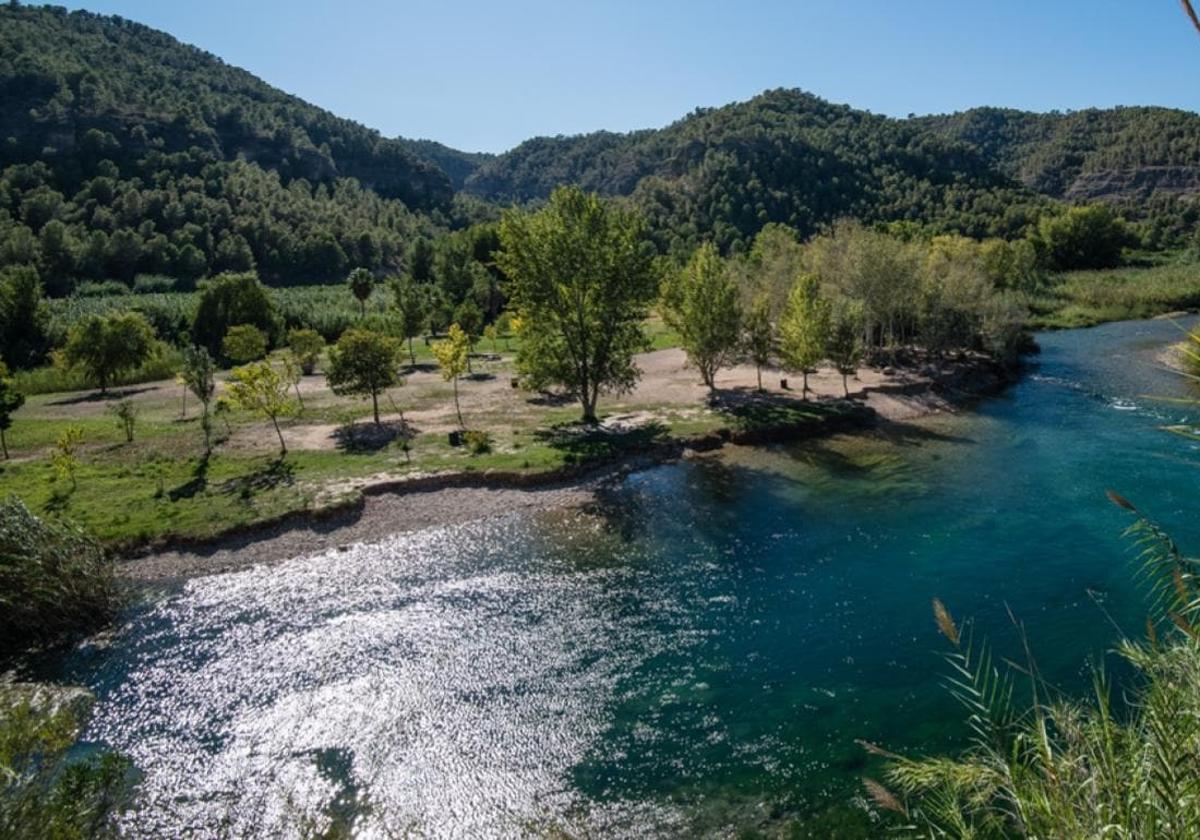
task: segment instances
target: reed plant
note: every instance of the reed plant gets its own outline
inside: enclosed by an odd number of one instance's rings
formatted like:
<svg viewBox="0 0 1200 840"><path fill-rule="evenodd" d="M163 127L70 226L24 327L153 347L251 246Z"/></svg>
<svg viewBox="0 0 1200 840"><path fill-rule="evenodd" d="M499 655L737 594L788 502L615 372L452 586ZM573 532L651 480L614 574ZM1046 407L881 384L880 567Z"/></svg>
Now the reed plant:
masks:
<svg viewBox="0 0 1200 840"><path fill-rule="evenodd" d="M1025 665L1001 668L986 642L974 639L969 622L959 624L940 600L933 601L934 620L949 646L947 688L963 706L972 737L964 753L953 757L906 757L865 742L866 749L886 758L883 780L865 779L866 792L880 809L890 813L896 832L919 838L1156 838L1182 840L1200 836L1200 596L1197 561L1186 556L1166 532L1118 494L1109 498L1135 518L1126 533L1137 553L1137 576L1146 588L1150 608L1143 639L1121 638L1115 650L1134 669L1138 679L1115 700L1109 680L1101 669L1094 670L1092 696L1087 701L1064 697L1041 678L1027 643ZM1031 690L1027 699L1015 699L1018 671Z"/></svg>

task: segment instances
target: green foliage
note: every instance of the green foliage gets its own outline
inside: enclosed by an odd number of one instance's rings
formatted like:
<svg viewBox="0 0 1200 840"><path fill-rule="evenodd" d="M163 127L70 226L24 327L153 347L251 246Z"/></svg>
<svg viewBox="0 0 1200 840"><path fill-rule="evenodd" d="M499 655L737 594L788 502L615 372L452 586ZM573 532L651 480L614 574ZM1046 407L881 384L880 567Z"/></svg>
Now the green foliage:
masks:
<svg viewBox="0 0 1200 840"><path fill-rule="evenodd" d="M336 394L368 397L372 400L373 416L376 424L380 423L378 400L379 395L400 382L397 367L400 348L397 341L388 336L364 330L351 329L344 334L330 351L326 378L331 389Z"/></svg>
<svg viewBox="0 0 1200 840"><path fill-rule="evenodd" d="M391 287L393 292L394 304L398 317L401 338L407 341L411 364L416 365L416 357L413 348L413 339L420 335L428 319L430 304L427 292L414 279L412 275L406 275L392 280Z"/></svg>
<svg viewBox="0 0 1200 840"><path fill-rule="evenodd" d="M0 835L11 840L89 840L119 836L111 819L124 809L128 799L130 762L119 755L105 753L80 760L71 756L93 698L81 689L64 689L18 684L0 690Z"/></svg>
<svg viewBox="0 0 1200 840"><path fill-rule="evenodd" d="M463 441L468 450L475 455L485 454L491 451L492 447L492 441L491 436L488 432L480 430L466 430L463 434Z"/></svg>
<svg viewBox="0 0 1200 840"><path fill-rule="evenodd" d="M912 837L1069 837L1190 838L1200 829L1200 725L1196 724L1200 713L1200 600L1194 561L1185 557L1171 538L1121 497L1110 493L1112 500L1138 517L1128 531L1140 553L1140 576L1150 585L1151 611L1144 643L1123 638L1117 650L1139 677L1126 694L1126 715L1116 712L1104 673L1095 674L1095 697L1089 702L1068 701L1042 682L1032 661L1020 670L1032 677L1029 705L1020 708L1013 698L1014 680L995 663L986 644L975 643L938 600L934 602L935 620L949 643L950 689L964 707L973 734L971 746L959 757L906 758L866 745L887 758L887 781L899 795L868 779L868 791L879 807L899 813L897 828Z"/></svg>
<svg viewBox="0 0 1200 840"><path fill-rule="evenodd" d="M1047 265L1056 270L1095 269L1112 268L1120 263L1123 248L1129 243L1129 235L1124 224L1107 204L1095 204L1071 208L1062 214L1044 216L1039 223L1033 242Z"/></svg>
<svg viewBox="0 0 1200 840"><path fill-rule="evenodd" d="M272 343L280 331L279 319L272 296L253 273L230 274L226 273L204 282L201 286L191 330L193 343L203 346L214 356L221 351L221 344L231 327L238 325L249 325L259 328Z"/></svg>
<svg viewBox="0 0 1200 840"><path fill-rule="evenodd" d="M656 294L656 280L645 239L644 222L637 216L602 203L599 197L576 188L561 188L553 192L546 207L532 214L513 209L505 214L500 225L501 250L495 259L509 279L511 302L522 322L518 367L535 387L553 383L565 387L580 400L585 422L596 422L596 403L601 392L630 390L638 375L631 357L647 344L641 325Z"/></svg>
<svg viewBox="0 0 1200 840"><path fill-rule="evenodd" d="M234 405L242 410L258 414L271 422L278 436L281 455L286 455L287 449L278 421L282 417L290 416L296 412L297 404L288 396L292 384L279 369L265 360L236 368L232 371L229 383L229 396Z"/></svg>
<svg viewBox="0 0 1200 840"><path fill-rule="evenodd" d="M351 271L346 280L347 285L355 299L360 303L360 315L365 317L367 300L371 297L375 287L375 279L369 270L361 267Z"/></svg>
<svg viewBox="0 0 1200 840"><path fill-rule="evenodd" d="M828 338L827 351L828 358L843 378L844 396L849 397L847 377L856 374L863 355L862 332L862 306L856 302L842 301L833 308L832 325Z"/></svg>
<svg viewBox="0 0 1200 840"><path fill-rule="evenodd" d="M66 525L44 521L35 516L16 498L0 501L0 658L9 657L33 645L53 645L98 628L113 616L118 604L118 593L112 561L98 545L78 531Z"/></svg>
<svg viewBox="0 0 1200 840"><path fill-rule="evenodd" d="M42 287L36 270L28 266L17 266L0 270L0 360L15 368L30 367L40 362L49 346L48 335L48 324L49 314L42 298Z"/></svg>
<svg viewBox="0 0 1200 840"><path fill-rule="evenodd" d="M469 370L469 358L471 343L469 336L456 323L449 327L447 338L436 342L430 347L439 367L443 379L453 383L456 412L460 427L464 426L458 394L458 379Z"/></svg>
<svg viewBox="0 0 1200 840"><path fill-rule="evenodd" d="M125 312L102 316L92 316L83 320L70 331L64 350L64 358L69 365L80 368L89 380L99 387L103 394L116 378L143 365L158 349L152 327L140 312Z"/></svg>
<svg viewBox="0 0 1200 840"><path fill-rule="evenodd" d="M51 461L57 476L61 479L69 479L73 490L77 489L77 473L79 465L78 451L83 441L83 430L77 426L69 426L64 429L55 442L54 448L51 454Z"/></svg>
<svg viewBox="0 0 1200 840"><path fill-rule="evenodd" d="M483 326L483 312L474 301L467 299L454 309L453 320L468 336L473 343L480 336Z"/></svg>
<svg viewBox="0 0 1200 840"><path fill-rule="evenodd" d="M771 299L765 292L755 298L743 322L742 348L756 367L758 382L758 389L762 392L762 368L770 363L775 347L775 330L771 314Z"/></svg>
<svg viewBox="0 0 1200 840"><path fill-rule="evenodd" d="M780 323L780 355L785 366L803 374L802 396L806 399L808 390L807 376L827 354L831 322L831 308L829 302L821 296L820 282L815 275L806 274L800 276L794 285Z"/></svg>
<svg viewBox="0 0 1200 840"><path fill-rule="evenodd" d="M397 268L420 223L412 211L441 213L450 209L451 183L440 169L413 154L406 142L384 138L376 132L313 107L208 54L151 29L119 18L10 4L0 10L0 100L7 115L3 203L15 223L0 225L0 262L36 264L53 294L67 294L76 277L130 281L139 274L169 274L189 281L223 271L256 270L272 282L306 279L341 280L350 264L375 270Z"/></svg>
<svg viewBox="0 0 1200 840"><path fill-rule="evenodd" d="M755 234L768 222L787 224L806 237L839 218L851 216L870 222L904 219L921 221L937 232L958 232L973 236L1020 236L1050 202L999 173L968 143L938 136L909 121L891 119L831 103L797 90L771 90L745 102L714 109L700 109L664 129L619 135L608 132L530 140L482 165L465 182L466 191L502 203L544 199L560 184L572 184L610 196L629 196L648 219L660 250L684 255L709 238L724 252L746 250Z"/></svg>
<svg viewBox="0 0 1200 840"><path fill-rule="evenodd" d="M9 457L6 434L8 429L12 427L14 413L24 405L26 397L17 387L15 382L9 377L7 367L0 360L0 451L6 461Z"/></svg>
<svg viewBox="0 0 1200 840"><path fill-rule="evenodd" d="M266 355L268 347L268 337L262 330L252 324L238 324L230 327L221 343L221 350L222 356L236 363L243 364L248 362L260 360Z"/></svg>
<svg viewBox="0 0 1200 840"><path fill-rule="evenodd" d="M122 399L108 409L117 421L117 426L123 432L126 443L132 443L134 439L134 434L139 412L136 404L131 399Z"/></svg>
<svg viewBox="0 0 1200 840"><path fill-rule="evenodd" d="M702 380L711 390L715 389L715 373L732 360L739 348L741 313L736 282L713 245L705 244L698 249L681 272L671 274L662 287L663 318L679 335L689 362L699 370Z"/></svg>
<svg viewBox="0 0 1200 840"><path fill-rule="evenodd" d="M1144 318L1175 311L1200 307L1200 266L1192 262L1154 267L1072 272L1056 277L1032 302L1034 326L1066 328L1088 326L1106 321Z"/></svg>
<svg viewBox="0 0 1200 840"><path fill-rule="evenodd" d="M290 330L288 334L288 343L289 349L299 364L304 375L312 375L322 352L325 347L325 341L319 333L312 329L301 328Z"/></svg>
<svg viewBox="0 0 1200 840"><path fill-rule="evenodd" d="M201 404L201 422L206 454L211 451L211 424L210 407L215 394L216 380L215 382L216 366L207 350L201 346L193 345L184 349L182 356L183 363L179 376L185 388L193 394Z"/></svg>

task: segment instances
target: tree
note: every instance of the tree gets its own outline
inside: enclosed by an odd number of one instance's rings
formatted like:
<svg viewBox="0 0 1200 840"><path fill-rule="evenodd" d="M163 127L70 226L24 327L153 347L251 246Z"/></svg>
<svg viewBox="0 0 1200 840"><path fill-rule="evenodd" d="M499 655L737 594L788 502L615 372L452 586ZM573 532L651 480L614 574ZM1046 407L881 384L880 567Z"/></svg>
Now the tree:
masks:
<svg viewBox="0 0 1200 840"><path fill-rule="evenodd" d="M497 338L499 334L497 323L492 323L483 328L483 337L489 341L493 354L498 354Z"/></svg>
<svg viewBox="0 0 1200 840"><path fill-rule="evenodd" d="M328 384L336 395L356 395L371 398L374 422L380 424L378 398L381 393L398 383L397 358L401 349L398 342L389 336L367 330L351 328L344 333L329 353L329 367L326 373Z"/></svg>
<svg viewBox="0 0 1200 840"><path fill-rule="evenodd" d="M192 324L192 338L195 343L205 347L213 357L220 353L222 341L232 326L245 324L252 325L263 331L271 342L279 334L280 326L272 296L253 273L219 275L201 284L200 297Z"/></svg>
<svg viewBox="0 0 1200 840"><path fill-rule="evenodd" d="M299 411L303 412L305 407L300 386L303 376L303 370L300 361L293 351L289 349L280 355L279 359L283 377L294 391L296 396Z"/></svg>
<svg viewBox="0 0 1200 840"><path fill-rule="evenodd" d="M281 457L287 454L287 448L278 421L282 417L292 416L297 406L289 397L289 384L279 370L266 361L260 361L236 368L232 371L229 386L230 398L239 409L262 415L271 421L279 439Z"/></svg>
<svg viewBox="0 0 1200 840"><path fill-rule="evenodd" d="M51 455L52 464L59 478L69 478L73 490L77 490L78 449L82 445L83 435L82 429L77 426L67 426L56 440L55 447Z"/></svg>
<svg viewBox="0 0 1200 840"><path fill-rule="evenodd" d="M0 271L0 358L14 369L34 366L42 360L49 345L48 337L49 311L44 300L38 272L30 266L14 266Z"/></svg>
<svg viewBox="0 0 1200 840"><path fill-rule="evenodd" d="M0 449L6 461L10 458L7 447L6 432L12 425L12 415L25 403L25 395L16 389L15 382L8 376L8 370L2 361L0 361Z"/></svg>
<svg viewBox="0 0 1200 840"><path fill-rule="evenodd" d="M828 357L843 378L844 395L849 398L848 376L856 374L863 352L861 337L861 305L855 302L844 302L834 309L832 327L829 334L828 347Z"/></svg>
<svg viewBox="0 0 1200 840"><path fill-rule="evenodd" d="M293 329L288 334L289 349L298 362L304 375L312 375L318 360L325 347L325 340L319 333L311 329Z"/></svg>
<svg viewBox="0 0 1200 840"><path fill-rule="evenodd" d="M210 406L215 393L215 378L216 366L211 356L203 346L191 345L183 349L183 368L178 375L187 390L194 394L202 405L201 424L204 440L206 458L211 452L211 425Z"/></svg>
<svg viewBox="0 0 1200 840"><path fill-rule="evenodd" d="M648 345L641 325L658 290L642 218L610 205L574 186L555 189L547 205L535 213L507 210L500 223L501 250L495 260L509 278L510 301L522 322L518 367L534 386L553 383L565 387L580 400L584 422L596 423L596 404L601 393L630 391L639 376L632 357Z"/></svg>
<svg viewBox="0 0 1200 840"><path fill-rule="evenodd" d="M1068 208L1062 215L1043 215L1032 241L1045 262L1052 268L1060 270L1111 268L1119 264L1123 249L1129 240L1129 234L1124 223L1106 203Z"/></svg>
<svg viewBox="0 0 1200 840"><path fill-rule="evenodd" d="M109 409L116 419L118 428L124 432L126 443L132 443L134 439L134 432L139 412L135 403L130 399L123 399Z"/></svg>
<svg viewBox="0 0 1200 840"><path fill-rule="evenodd" d="M399 324L403 340L407 341L411 365L416 366L413 339L420 334L427 321L429 313L428 297L424 289L409 274L394 280L392 284L395 307L399 316Z"/></svg>
<svg viewBox="0 0 1200 840"><path fill-rule="evenodd" d="M157 345L153 329L140 312L128 311L101 316L97 315L88 316L71 328L64 350L66 360L70 365L81 367L88 379L96 383L102 394L107 392L108 385L119 376L142 365L153 355Z"/></svg>
<svg viewBox="0 0 1200 840"><path fill-rule="evenodd" d="M458 392L458 381L460 376L467 371L470 348L470 341L465 332L456 324L452 324L449 329L447 339L435 342L430 348L437 361L444 381L453 381L455 405L460 427L465 427L462 416Z"/></svg>
<svg viewBox="0 0 1200 840"><path fill-rule="evenodd" d="M715 373L730 361L738 349L741 313L737 286L713 244L707 243L699 248L685 267L670 277L663 287L663 315L668 324L678 332L689 362L699 370L703 383L715 393Z"/></svg>
<svg viewBox="0 0 1200 840"><path fill-rule="evenodd" d="M351 271L347 278L347 284L354 296L360 302L360 317L365 317L365 305L375 288L375 279L368 269L359 267Z"/></svg>
<svg viewBox="0 0 1200 840"><path fill-rule="evenodd" d="M826 355L830 324L830 309L828 301L821 297L819 281L815 275L806 274L799 277L791 290L780 325L781 341L781 356L786 366L803 374L802 398L807 399L808 387L808 375Z"/></svg>
<svg viewBox="0 0 1200 840"><path fill-rule="evenodd" d="M768 294L764 293L756 297L744 319L743 330L743 346L747 355L755 365L759 392L763 391L762 380L762 368L770 363L775 344L775 332L771 317L771 299Z"/></svg>
<svg viewBox="0 0 1200 840"><path fill-rule="evenodd" d="M467 299L458 305L454 312L454 322L466 334L468 341L468 354L467 359L468 371L470 371L471 359L475 343L478 339L483 325L483 312L474 301Z"/></svg>
<svg viewBox="0 0 1200 840"><path fill-rule="evenodd" d="M221 344L221 351L223 356L236 363L245 363L262 359L267 354L268 338L264 332L251 324L238 324L230 327Z"/></svg>

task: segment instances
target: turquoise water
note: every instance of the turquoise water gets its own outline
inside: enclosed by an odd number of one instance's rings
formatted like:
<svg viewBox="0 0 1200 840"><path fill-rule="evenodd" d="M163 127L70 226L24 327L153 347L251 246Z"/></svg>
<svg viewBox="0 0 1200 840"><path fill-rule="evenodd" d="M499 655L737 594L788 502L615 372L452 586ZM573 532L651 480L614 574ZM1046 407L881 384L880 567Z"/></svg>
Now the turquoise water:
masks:
<svg viewBox="0 0 1200 840"><path fill-rule="evenodd" d="M1103 496L1115 487L1166 525L1187 547L1200 544L1192 504L1200 454L1195 445L1158 427L1187 418L1185 409L1144 396L1185 394L1184 382L1156 365L1155 354L1179 334L1168 322L1147 322L1044 335L1037 365L1018 385L970 413L861 438L842 437L792 448L744 449L635 473L582 512L504 517L194 581L131 611L112 645L79 650L66 671L95 689L101 701L88 737L129 753L145 774L131 836L297 836L336 821L363 836L525 836L558 831L606 836L871 833L871 820L857 804L860 775L871 772L856 737L905 752L953 748L962 736L960 715L939 685L941 648L928 606L935 595L1010 656L1019 652L1011 615L1024 624L1043 673L1069 693L1088 686L1088 662L1104 660L1120 626L1136 634L1144 614L1120 532L1127 520Z"/></svg>

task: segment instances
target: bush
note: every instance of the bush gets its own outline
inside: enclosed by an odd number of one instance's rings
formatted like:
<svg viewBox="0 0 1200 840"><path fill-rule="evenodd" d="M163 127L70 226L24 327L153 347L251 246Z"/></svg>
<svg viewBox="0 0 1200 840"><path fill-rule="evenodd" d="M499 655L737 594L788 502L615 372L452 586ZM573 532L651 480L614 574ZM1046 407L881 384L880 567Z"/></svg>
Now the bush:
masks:
<svg viewBox="0 0 1200 840"><path fill-rule="evenodd" d="M134 294L168 293L176 291L177 285L176 279L168 276L140 274L134 278L133 290Z"/></svg>
<svg viewBox="0 0 1200 840"><path fill-rule="evenodd" d="M104 281L86 281L79 284L74 291L76 295L82 297L107 297L125 295L131 290L123 283L113 280Z"/></svg>
<svg viewBox="0 0 1200 840"><path fill-rule="evenodd" d="M192 337L195 343L205 347L214 356L220 352L222 340L234 325L252 325L263 331L271 344L280 332L280 325L274 302L269 290L261 284L253 273L226 273L218 276L202 284L192 327Z"/></svg>
<svg viewBox="0 0 1200 840"><path fill-rule="evenodd" d="M0 659L14 655L32 646L54 645L95 629L110 620L119 604L113 562L96 542L69 526L45 521L33 515L20 500L11 498L0 503Z"/></svg>
<svg viewBox="0 0 1200 840"><path fill-rule="evenodd" d="M488 432L480 430L468 430L463 433L463 440L465 445L470 452L475 455L484 454L490 452L492 448L492 439Z"/></svg>
<svg viewBox="0 0 1200 840"><path fill-rule="evenodd" d="M268 339L266 334L255 326L248 324L240 324L230 327L222 341L221 348L222 355L233 362L241 364L262 359L266 354L268 346Z"/></svg>

